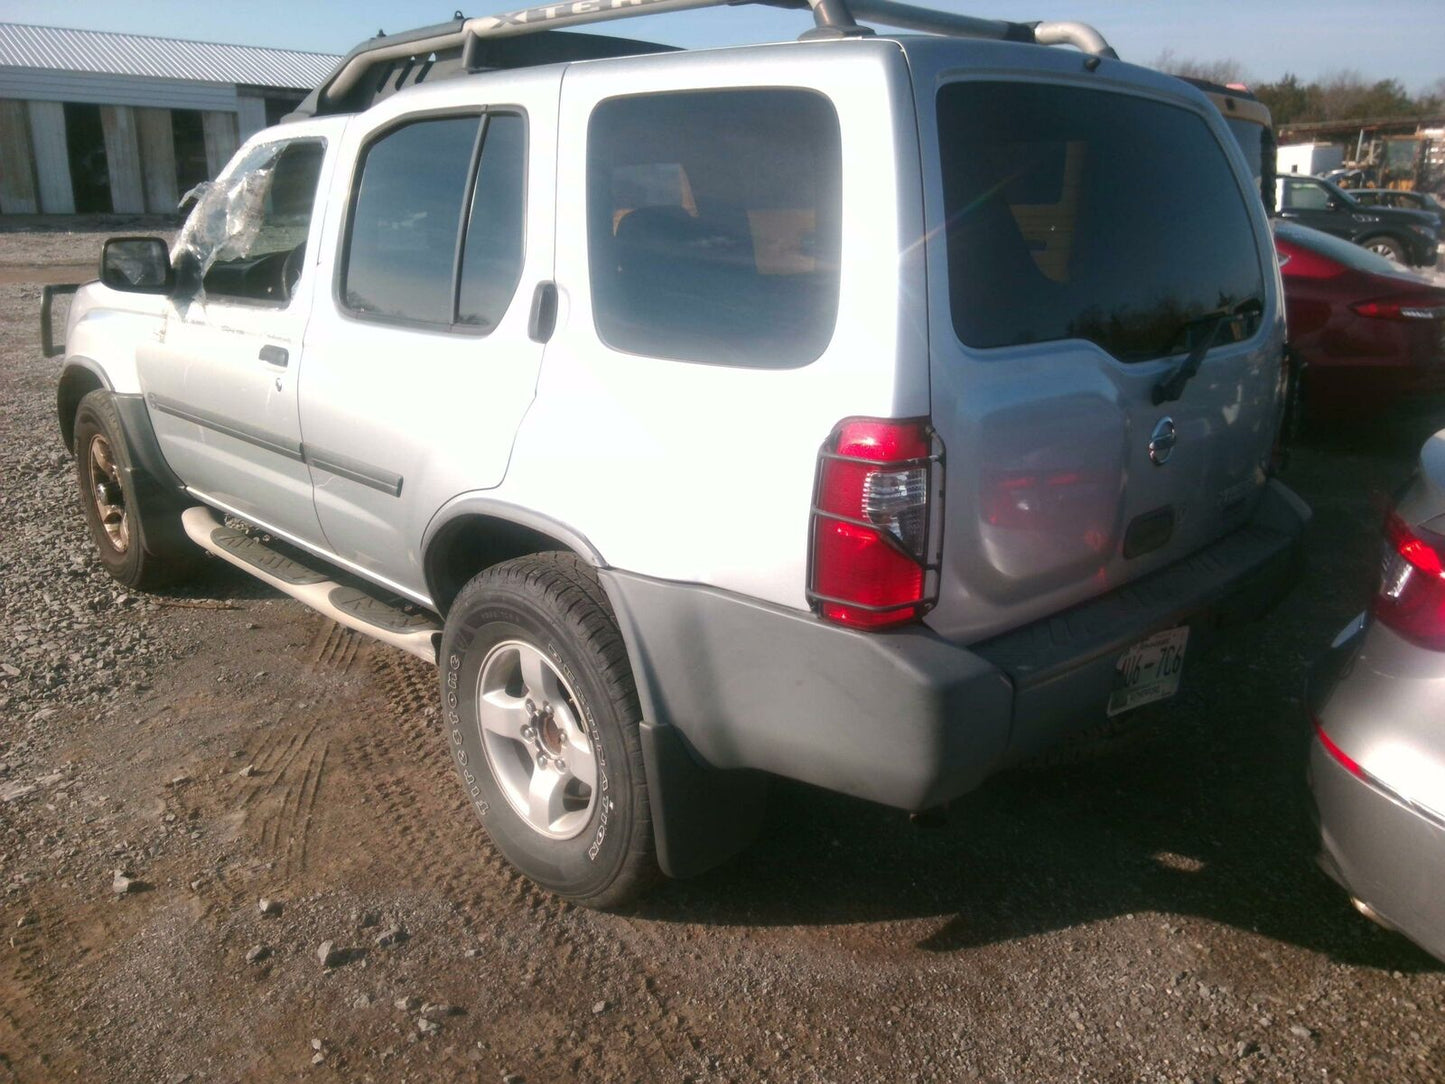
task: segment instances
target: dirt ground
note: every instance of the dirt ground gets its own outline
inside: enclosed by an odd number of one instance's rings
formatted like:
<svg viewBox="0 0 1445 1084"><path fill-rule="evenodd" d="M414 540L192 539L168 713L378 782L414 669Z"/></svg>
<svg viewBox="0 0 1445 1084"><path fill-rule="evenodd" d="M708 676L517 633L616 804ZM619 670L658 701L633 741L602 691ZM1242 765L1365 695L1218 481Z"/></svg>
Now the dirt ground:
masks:
<svg viewBox="0 0 1445 1084"><path fill-rule="evenodd" d="M438 729L433 673L412 658L366 642L222 565L188 588L146 598L118 589L92 559L52 410L57 363L38 349L39 281L95 259L98 235L0 229L0 570L0 1081L561 1081L1445 1081L1445 970L1405 941L1366 922L1316 869L1303 770L1310 729L1301 704L1306 667L1368 599L1385 496L1408 475L1419 440L1445 418L1398 421L1309 443L1285 476L1315 507L1306 578L1270 620L1229 634L1210 656L1187 659L1182 693L1080 763L1000 777L955 805L943 826L915 827L904 815L793 784L776 784L760 840L728 865L693 881L668 883L632 914L602 915L560 904L507 869L464 804Z"/></svg>

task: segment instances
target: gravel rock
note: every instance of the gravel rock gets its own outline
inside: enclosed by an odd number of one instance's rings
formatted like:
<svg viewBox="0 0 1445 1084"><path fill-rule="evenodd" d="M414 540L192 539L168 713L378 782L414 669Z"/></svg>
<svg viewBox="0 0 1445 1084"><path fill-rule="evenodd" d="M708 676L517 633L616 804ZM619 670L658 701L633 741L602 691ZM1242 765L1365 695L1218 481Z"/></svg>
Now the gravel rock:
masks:
<svg viewBox="0 0 1445 1084"><path fill-rule="evenodd" d="M389 947L407 940L409 935L401 926L392 926L375 937L375 943L380 947Z"/></svg>
<svg viewBox="0 0 1445 1084"><path fill-rule="evenodd" d="M426 1017L419 1017L417 1020L417 1029L423 1036L433 1034L440 1030L440 1025L433 1020Z"/></svg>
<svg viewBox="0 0 1445 1084"><path fill-rule="evenodd" d="M608 1011L609 1005L606 1000L599 1000L592 1005L591 1009L592 1015L600 1015Z"/></svg>
<svg viewBox="0 0 1445 1084"><path fill-rule="evenodd" d="M258 774L258 770L254 764L248 764L240 770L238 774L244 778L250 778Z"/></svg>
<svg viewBox="0 0 1445 1084"><path fill-rule="evenodd" d="M142 882L129 876L124 869L117 869L113 871L112 890L117 896L131 893L142 887Z"/></svg>
<svg viewBox="0 0 1445 1084"><path fill-rule="evenodd" d="M280 915L284 909L283 901L273 898L261 897L258 904L260 914L268 916L273 916Z"/></svg>
<svg viewBox="0 0 1445 1084"><path fill-rule="evenodd" d="M265 959L271 954L270 948L263 944L256 944L247 951L245 958L247 963L256 963Z"/></svg>
<svg viewBox="0 0 1445 1084"><path fill-rule="evenodd" d="M24 797L38 789L35 785L21 783L17 780L0 787L0 801L12 802Z"/></svg>
<svg viewBox="0 0 1445 1084"><path fill-rule="evenodd" d="M330 940L325 940L317 947L316 956L323 967L329 968L338 966L346 961L347 957L346 951L335 946L334 942Z"/></svg>
<svg viewBox="0 0 1445 1084"><path fill-rule="evenodd" d="M395 1008L402 1011L410 1012L415 1011L421 1007L421 1000L413 996L405 996L395 999L393 1003Z"/></svg>

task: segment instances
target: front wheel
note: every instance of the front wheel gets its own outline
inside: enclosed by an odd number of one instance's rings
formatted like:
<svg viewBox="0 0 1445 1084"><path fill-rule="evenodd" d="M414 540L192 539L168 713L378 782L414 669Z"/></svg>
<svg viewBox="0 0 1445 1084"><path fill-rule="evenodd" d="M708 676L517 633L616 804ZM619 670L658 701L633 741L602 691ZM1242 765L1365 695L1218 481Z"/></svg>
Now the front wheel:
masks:
<svg viewBox="0 0 1445 1084"><path fill-rule="evenodd" d="M581 904L598 908L618 907L634 898L658 876L638 729L641 714L626 652L608 600L590 569L571 553L544 553L502 563L476 576L461 590L448 615L440 654L442 694L451 755L471 803L498 849L519 870L542 887Z"/></svg>
<svg viewBox="0 0 1445 1084"><path fill-rule="evenodd" d="M147 589L169 583L195 570L200 550L185 537L180 525L180 504L159 499L152 491L141 491L142 480L131 468L121 420L109 393L98 389L84 396L77 407L74 430L77 481L82 508L101 563L114 579L129 587Z"/></svg>

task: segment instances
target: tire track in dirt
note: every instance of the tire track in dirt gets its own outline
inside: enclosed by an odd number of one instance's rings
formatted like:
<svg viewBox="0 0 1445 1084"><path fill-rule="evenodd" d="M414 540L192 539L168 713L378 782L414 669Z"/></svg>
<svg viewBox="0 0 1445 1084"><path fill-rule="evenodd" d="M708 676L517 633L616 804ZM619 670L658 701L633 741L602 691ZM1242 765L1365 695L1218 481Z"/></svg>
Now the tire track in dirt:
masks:
<svg viewBox="0 0 1445 1084"><path fill-rule="evenodd" d="M322 618L312 641L307 650L307 657L311 670L331 670L342 673L350 672L358 660L371 651L370 643L357 633L326 618Z"/></svg>
<svg viewBox="0 0 1445 1084"><path fill-rule="evenodd" d="M30 918L8 939L12 963L0 985L0 1082L27 1079L54 1079L80 1071L71 1005L59 1005L49 976L72 972L90 956L97 945L107 943L115 934L115 924L95 908L83 928L67 920L67 911L27 892L22 896L20 913ZM58 1020L67 1042L59 1047L53 1042Z"/></svg>
<svg viewBox="0 0 1445 1084"><path fill-rule="evenodd" d="M387 831L406 844L396 849L408 878L419 884L434 884L462 908L469 926L485 928L497 920L522 922L545 935L552 967L568 975L604 970L630 992L628 1016L637 1045L631 1052L637 1079L673 1078L684 1068L706 1070L702 1042L660 992L648 963L647 938L633 935L631 919L580 911L536 887L510 866L481 831L449 760L437 704L439 695L435 668L400 652L377 650L373 656L373 673L388 704L392 726L379 728L374 738L351 750L361 774L373 791ZM386 775L386 745L393 741L408 770ZM445 827L449 823L471 827L465 834ZM542 1070L573 1071L565 1066L537 1066ZM611 950L605 962L600 958L599 943ZM593 1052L604 1059L608 1052L600 1046Z"/></svg>

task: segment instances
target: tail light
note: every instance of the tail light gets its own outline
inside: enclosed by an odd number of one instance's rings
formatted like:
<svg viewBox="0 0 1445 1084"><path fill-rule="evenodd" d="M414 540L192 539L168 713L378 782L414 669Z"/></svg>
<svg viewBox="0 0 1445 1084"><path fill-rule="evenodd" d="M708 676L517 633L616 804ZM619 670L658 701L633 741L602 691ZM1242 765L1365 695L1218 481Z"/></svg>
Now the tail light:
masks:
<svg viewBox="0 0 1445 1084"><path fill-rule="evenodd" d="M1394 320L1445 320L1445 301L1435 297L1400 296L1383 298L1353 303L1350 308L1359 315L1371 318Z"/></svg>
<svg viewBox="0 0 1445 1084"><path fill-rule="evenodd" d="M820 453L810 529L809 599L824 619L857 628L879 629L915 620L929 608L933 495L940 485L941 457L933 453L934 436L926 420L848 419L837 426Z"/></svg>
<svg viewBox="0 0 1445 1084"><path fill-rule="evenodd" d="M1313 720L1316 736L1327 753L1349 773L1361 779L1368 779L1367 775L1358 763L1341 749L1329 736L1317 718Z"/></svg>
<svg viewBox="0 0 1445 1084"><path fill-rule="evenodd" d="M1373 604L1373 612L1382 623L1413 643L1435 650L1445 650L1445 538L1408 526L1398 514L1391 512L1385 526L1385 547L1380 588Z"/></svg>

